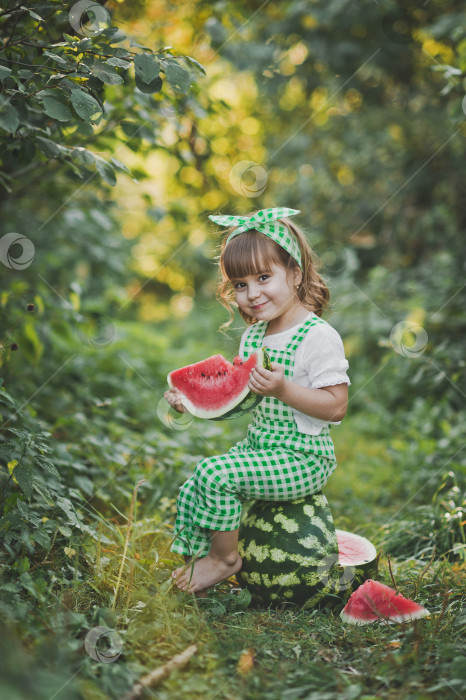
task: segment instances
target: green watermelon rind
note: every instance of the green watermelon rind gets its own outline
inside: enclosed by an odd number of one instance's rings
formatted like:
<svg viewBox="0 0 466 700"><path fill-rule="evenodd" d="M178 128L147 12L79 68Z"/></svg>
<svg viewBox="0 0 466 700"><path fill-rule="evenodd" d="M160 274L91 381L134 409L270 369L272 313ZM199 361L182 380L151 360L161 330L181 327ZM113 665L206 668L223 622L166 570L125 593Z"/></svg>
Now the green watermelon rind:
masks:
<svg viewBox="0 0 466 700"><path fill-rule="evenodd" d="M263 397L248 390L248 392L242 400L230 410L219 416L211 417L211 420L229 420L237 418L240 416L252 411L261 401Z"/></svg>

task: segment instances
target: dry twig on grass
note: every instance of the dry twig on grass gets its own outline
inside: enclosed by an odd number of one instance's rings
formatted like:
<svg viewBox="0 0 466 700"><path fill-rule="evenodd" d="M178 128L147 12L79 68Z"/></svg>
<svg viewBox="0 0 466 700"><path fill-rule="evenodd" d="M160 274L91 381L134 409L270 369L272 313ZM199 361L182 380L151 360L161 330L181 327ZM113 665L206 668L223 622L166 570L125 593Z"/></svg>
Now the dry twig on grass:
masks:
<svg viewBox="0 0 466 700"><path fill-rule="evenodd" d="M140 697L145 689L153 687L158 684L171 673L174 669L180 669L187 665L190 659L197 651L197 645L191 645L182 652L175 656L162 666L154 670L145 676L143 676L121 700L135 700Z"/></svg>

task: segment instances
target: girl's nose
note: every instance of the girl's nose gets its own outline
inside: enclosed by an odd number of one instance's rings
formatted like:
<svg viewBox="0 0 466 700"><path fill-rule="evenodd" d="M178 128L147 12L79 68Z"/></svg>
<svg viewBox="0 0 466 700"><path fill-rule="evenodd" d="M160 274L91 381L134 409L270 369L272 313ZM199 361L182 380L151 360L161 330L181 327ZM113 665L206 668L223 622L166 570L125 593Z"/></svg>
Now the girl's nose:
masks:
<svg viewBox="0 0 466 700"><path fill-rule="evenodd" d="M248 298L251 300L256 299L260 295L260 291L258 286L254 285L249 285L248 290Z"/></svg>

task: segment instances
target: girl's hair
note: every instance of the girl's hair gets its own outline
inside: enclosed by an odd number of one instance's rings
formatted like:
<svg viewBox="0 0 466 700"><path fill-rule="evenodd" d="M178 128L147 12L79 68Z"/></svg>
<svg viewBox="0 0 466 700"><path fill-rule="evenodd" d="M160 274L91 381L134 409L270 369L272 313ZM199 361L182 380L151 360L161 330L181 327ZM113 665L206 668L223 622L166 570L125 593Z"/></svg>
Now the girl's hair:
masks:
<svg viewBox="0 0 466 700"><path fill-rule="evenodd" d="M230 280L241 278L271 269L271 264L281 265L289 272L300 269L298 264L285 249L267 236L254 229L238 234L226 246L226 240L235 227L231 227L226 234L218 258L222 278L217 289L217 298L230 314L230 319L221 325L220 329L228 329L234 318L233 306L237 308L233 284ZM303 306L313 311L316 315L321 316L329 301L330 293L325 283L317 271L318 263L302 231L289 218L280 218L279 222L285 225L297 240L301 251L302 267L302 282L294 292ZM239 309L240 316L250 325L258 320ZM246 215L252 216L254 212Z"/></svg>

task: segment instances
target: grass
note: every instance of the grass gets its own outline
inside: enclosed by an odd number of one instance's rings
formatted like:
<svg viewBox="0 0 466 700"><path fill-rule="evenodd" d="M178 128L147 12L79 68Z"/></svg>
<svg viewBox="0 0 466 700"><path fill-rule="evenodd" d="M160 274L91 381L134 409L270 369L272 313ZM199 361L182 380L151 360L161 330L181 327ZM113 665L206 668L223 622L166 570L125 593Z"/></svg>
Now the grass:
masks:
<svg viewBox="0 0 466 700"><path fill-rule="evenodd" d="M68 591L63 600L69 610L85 612L96 605L105 611L115 603L114 616L107 617L108 624L118 630L125 642L119 662L121 687L133 684L137 678L160 666L195 642L197 650L186 668L172 671L153 692L159 700L181 697L192 700L253 698L259 700L344 700L378 698L390 700L460 698L466 679L461 641L466 619L461 616L461 604L464 599L464 566L443 556L430 559L391 559L391 574L387 558L382 550L378 580L393 587L392 574L399 591L431 610L430 618L399 625L378 624L356 627L343 624L338 610L276 611L247 607L247 599L235 591L234 578L210 591L208 599L199 600L174 588L169 574L181 559L169 551L174 513L174 499L165 498L160 504L162 509L151 517L136 517L131 529L107 521L107 535L111 530L116 545L105 552L90 552L90 560L101 562L91 579ZM334 434L340 465L325 489L338 527L350 529L377 541L383 524L405 504L400 496L404 475L397 471L387 454L385 437L375 437L360 416L346 420ZM87 699L119 696L110 692L101 696L104 670L96 663L86 676L78 680L80 695Z"/></svg>

